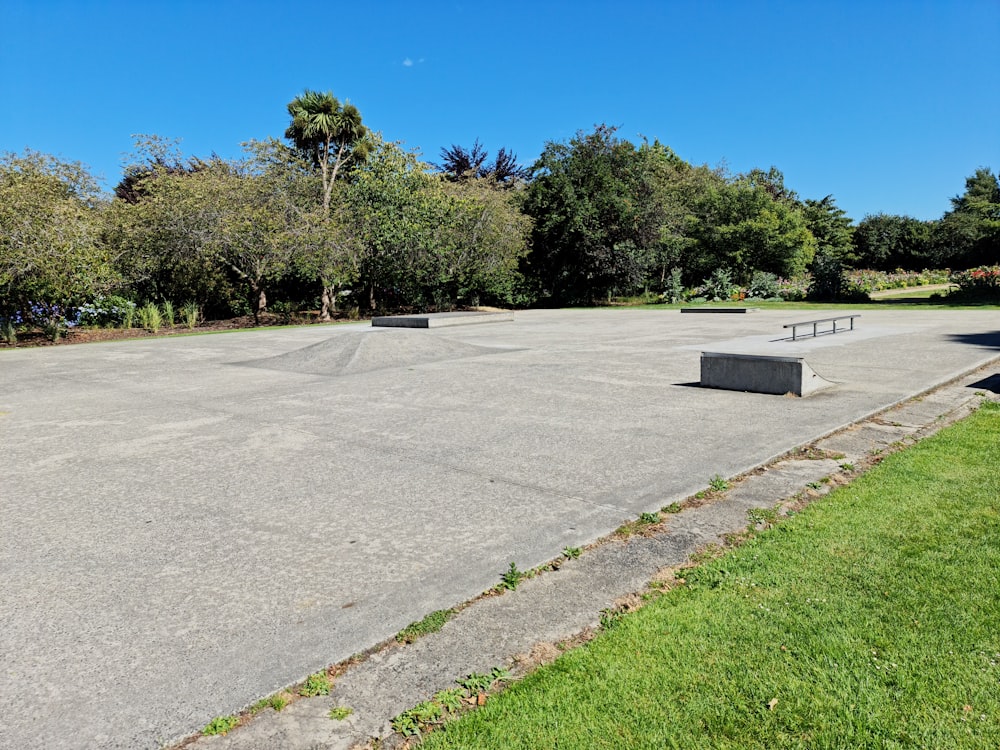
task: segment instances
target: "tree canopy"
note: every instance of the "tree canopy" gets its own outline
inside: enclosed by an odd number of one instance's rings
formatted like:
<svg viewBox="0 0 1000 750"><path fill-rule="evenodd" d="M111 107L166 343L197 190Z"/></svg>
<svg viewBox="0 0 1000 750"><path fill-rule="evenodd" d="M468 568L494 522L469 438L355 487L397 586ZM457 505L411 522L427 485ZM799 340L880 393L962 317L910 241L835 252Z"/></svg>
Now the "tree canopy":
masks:
<svg viewBox="0 0 1000 750"><path fill-rule="evenodd" d="M958 269L1000 262L1000 176L985 166L974 171L939 221L878 213L855 224L832 196L801 199L776 166L737 174L687 162L659 140L626 141L612 126L598 125L563 141L549 141L530 170L519 165L513 152L501 147L493 160L477 138L469 149L455 144L441 150L441 163L431 167L411 151L367 129L356 106L327 93L308 89L288 103L286 139L248 142L239 158L185 156L175 141L154 135L137 136L136 147L112 196L104 195L86 166L32 151L0 155L0 319L56 316L103 294L119 292L135 301L194 302L211 315L262 313L273 299L318 309L327 320L342 302L355 309L420 309L482 304L586 304L615 295L676 292L685 284L725 297L733 284L773 291L778 278L812 273L812 294L837 295L844 267L917 270L931 265Z"/></svg>

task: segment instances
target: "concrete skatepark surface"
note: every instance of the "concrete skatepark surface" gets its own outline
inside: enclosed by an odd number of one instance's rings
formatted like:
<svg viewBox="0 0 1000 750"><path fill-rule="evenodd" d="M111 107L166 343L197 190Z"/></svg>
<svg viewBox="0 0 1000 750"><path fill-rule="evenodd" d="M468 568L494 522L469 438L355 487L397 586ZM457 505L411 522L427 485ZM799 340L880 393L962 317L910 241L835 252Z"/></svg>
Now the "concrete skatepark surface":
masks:
<svg viewBox="0 0 1000 750"><path fill-rule="evenodd" d="M779 341L782 326L802 311L763 311L752 316L683 316L671 311L602 310L517 312L513 323L412 332L347 325L0 352L0 444L3 455L0 606L6 624L0 636L0 747L157 747L386 638L432 610L452 606L492 586L512 559L524 570L605 534L626 520L703 488L713 474L734 474L983 363L1000 353L996 311L866 311L856 332L795 342ZM697 388L700 350L741 347L801 357L837 386L804 399Z"/></svg>

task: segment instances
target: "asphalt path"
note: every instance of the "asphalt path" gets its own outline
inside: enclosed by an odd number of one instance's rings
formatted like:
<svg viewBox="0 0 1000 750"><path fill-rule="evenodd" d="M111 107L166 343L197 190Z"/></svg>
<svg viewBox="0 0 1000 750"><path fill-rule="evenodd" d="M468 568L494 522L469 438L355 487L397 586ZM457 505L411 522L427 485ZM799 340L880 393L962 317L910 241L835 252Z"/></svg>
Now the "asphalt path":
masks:
<svg viewBox="0 0 1000 750"><path fill-rule="evenodd" d="M864 311L855 331L790 343L781 325L803 319L803 311L764 311L750 315L685 315L663 310L519 311L512 322L429 330L374 329L363 324L281 329L0 352L0 705L0 748L158 748L326 666L382 641L430 611L455 605L492 586L512 560L523 570L600 537L626 520L704 488L715 473L728 477L994 359L1000 352L1000 316L994 311ZM697 388L700 350L798 354L835 387L803 399Z"/></svg>

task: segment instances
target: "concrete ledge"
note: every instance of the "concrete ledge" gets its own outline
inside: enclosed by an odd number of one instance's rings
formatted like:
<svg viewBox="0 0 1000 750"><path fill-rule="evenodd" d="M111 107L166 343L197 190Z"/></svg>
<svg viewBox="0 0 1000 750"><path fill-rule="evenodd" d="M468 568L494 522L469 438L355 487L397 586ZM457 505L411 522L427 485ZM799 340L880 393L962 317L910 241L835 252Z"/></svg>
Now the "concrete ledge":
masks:
<svg viewBox="0 0 1000 750"><path fill-rule="evenodd" d="M413 315L385 316L371 318L373 327L428 328L513 321L513 313L508 311L494 312L466 311L460 311Z"/></svg>
<svg viewBox="0 0 1000 750"><path fill-rule="evenodd" d="M680 313L687 313L720 314L742 314L758 312L759 308L754 307L734 308L708 308L692 307L690 308L681 308Z"/></svg>
<svg viewBox="0 0 1000 750"><path fill-rule="evenodd" d="M782 395L791 393L797 396L803 396L834 385L814 372L803 357L724 353L718 352L701 352L701 385L707 387L767 394Z"/></svg>

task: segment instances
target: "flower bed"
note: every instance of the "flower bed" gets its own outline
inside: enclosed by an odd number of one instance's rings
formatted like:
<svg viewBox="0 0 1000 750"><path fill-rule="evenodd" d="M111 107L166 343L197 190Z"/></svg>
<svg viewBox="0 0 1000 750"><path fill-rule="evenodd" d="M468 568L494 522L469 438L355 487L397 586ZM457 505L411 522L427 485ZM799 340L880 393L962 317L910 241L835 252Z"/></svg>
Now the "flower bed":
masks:
<svg viewBox="0 0 1000 750"><path fill-rule="evenodd" d="M955 272L950 275L950 281L960 288L949 293L948 297L983 300L1000 300L1000 266L982 266L972 269Z"/></svg>

